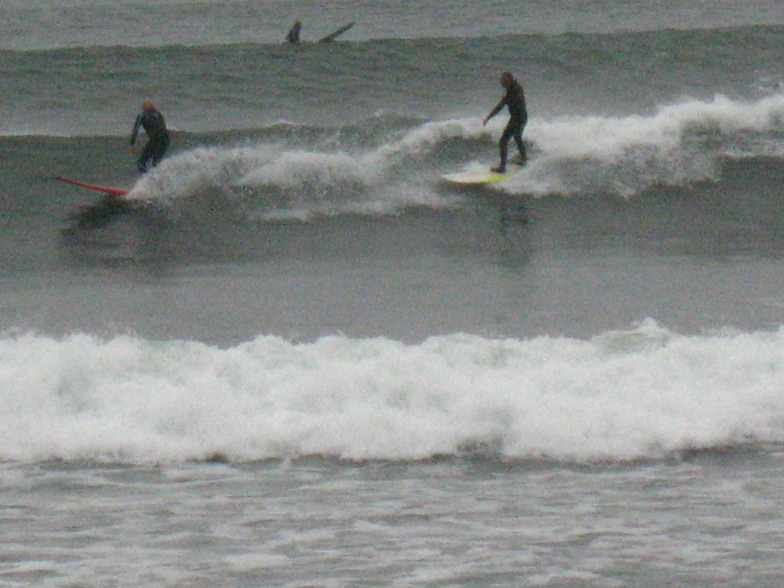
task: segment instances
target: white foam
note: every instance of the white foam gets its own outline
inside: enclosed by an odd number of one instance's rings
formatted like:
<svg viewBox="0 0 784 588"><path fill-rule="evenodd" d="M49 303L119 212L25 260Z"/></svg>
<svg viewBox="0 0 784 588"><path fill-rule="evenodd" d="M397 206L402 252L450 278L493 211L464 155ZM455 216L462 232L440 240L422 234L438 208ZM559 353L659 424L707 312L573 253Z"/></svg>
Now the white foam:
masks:
<svg viewBox="0 0 784 588"><path fill-rule="evenodd" d="M58 458L150 463L200 460L218 455L236 461L319 454L355 459L418 459L473 448L515 458L543 456L582 460L654 457L680 450L750 442L778 442L784 439L784 355L784 332L681 336L647 323L634 330L607 334L588 341L569 339L491 340L469 335L437 336L415 346L384 339L358 340L333 336L299 345L276 337L261 337L228 350L193 342L154 343L133 336L102 340L82 334L58 340L31 334L0 339L0 394L5 411L0 416L0 459L31 461Z"/></svg>
<svg viewBox="0 0 784 588"><path fill-rule="evenodd" d="M445 200L431 192L412 190L405 185L410 178L389 175L389 170L403 159L415 157L417 153L434 144L457 123L434 123L417 129L401 139L362 153L354 153L296 149L270 144L247 145L240 147L203 147L170 157L140 179L126 197L133 200L154 200L159 203L168 203L189 198L221 197L241 203L252 216L264 219L295 218L353 212L373 214L397 211L400 207L426 203L436 205L443 204ZM440 133L432 130L440 127L447 129Z"/></svg>
<svg viewBox="0 0 784 588"><path fill-rule="evenodd" d="M522 173L500 185L508 191L541 195L554 193L567 195L604 192L629 197L655 184L680 185L716 178L723 158L730 157L784 156L784 143L781 139L784 115L784 93L751 102L739 102L720 95L709 101L689 100L661 107L650 116L634 115L622 117L565 117L550 121L533 119L525 135L535 142L538 153Z"/></svg>
<svg viewBox="0 0 784 588"><path fill-rule="evenodd" d="M232 567L245 572L262 569L275 568L283 567L291 564L291 559L287 556L275 554L261 554L255 553L248 553L226 556L223 560Z"/></svg>
<svg viewBox="0 0 784 588"><path fill-rule="evenodd" d="M154 168L140 179L126 197L130 199L164 201L202 195L206 192L223 191L229 186L233 185L243 176L259 166L266 165L274 156L274 149L267 145L227 147L226 148L202 147L164 159L159 167Z"/></svg>
<svg viewBox="0 0 784 588"><path fill-rule="evenodd" d="M740 102L718 95L711 101L687 100L683 102L661 107L651 116L634 115L623 117L568 117L549 122L544 122L536 129L536 143L543 151L573 158L591 157L604 160L623 157L630 148L649 146L666 152L678 147L682 142L684 134L690 131L712 129L724 134L742 131L765 131L781 126L780 118L784 113L784 95L769 96L756 102Z"/></svg>

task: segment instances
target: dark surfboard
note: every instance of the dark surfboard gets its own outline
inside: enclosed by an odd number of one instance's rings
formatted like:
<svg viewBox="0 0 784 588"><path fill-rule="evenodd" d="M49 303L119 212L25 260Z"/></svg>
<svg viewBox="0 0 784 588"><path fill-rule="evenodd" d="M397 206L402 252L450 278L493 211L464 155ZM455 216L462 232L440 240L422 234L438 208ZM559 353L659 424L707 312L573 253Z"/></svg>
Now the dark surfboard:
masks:
<svg viewBox="0 0 784 588"><path fill-rule="evenodd" d="M354 23L352 22L341 27L323 38L319 39L318 43L326 43L334 41L336 38L353 27Z"/></svg>

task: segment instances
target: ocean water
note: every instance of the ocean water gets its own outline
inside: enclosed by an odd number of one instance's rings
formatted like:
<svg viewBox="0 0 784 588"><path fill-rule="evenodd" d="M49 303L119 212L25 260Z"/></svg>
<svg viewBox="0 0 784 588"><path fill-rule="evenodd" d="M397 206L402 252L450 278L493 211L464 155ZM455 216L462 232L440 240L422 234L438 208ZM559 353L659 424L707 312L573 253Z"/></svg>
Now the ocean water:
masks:
<svg viewBox="0 0 784 588"><path fill-rule="evenodd" d="M784 206L784 17L778 2L589 1L373 2L134 0L4 1L0 11L7 28L0 42L0 481L0 586L309 586L544 586L548 587L781 586L784 582ZM498 75L513 71L527 88L529 164L491 189L458 189L439 180L443 173L495 163L505 113L481 125L501 96ZM160 166L141 178L126 147L137 109L147 97L159 105L172 131L172 147ZM54 179L58 175L130 190L123 204ZM281 42L294 19L304 21L302 45ZM349 21L356 25L332 45L313 42Z"/></svg>

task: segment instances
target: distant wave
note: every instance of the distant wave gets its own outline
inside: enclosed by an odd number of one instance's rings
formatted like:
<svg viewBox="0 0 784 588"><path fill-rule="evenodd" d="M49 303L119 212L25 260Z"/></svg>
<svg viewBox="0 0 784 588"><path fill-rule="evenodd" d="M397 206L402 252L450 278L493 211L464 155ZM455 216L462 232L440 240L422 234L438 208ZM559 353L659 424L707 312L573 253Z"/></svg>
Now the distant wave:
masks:
<svg viewBox="0 0 784 588"><path fill-rule="evenodd" d="M0 418L0 459L27 461L58 459L141 463L220 459L243 461L321 455L352 459L408 460L475 452L510 459L542 458L575 461L657 459L681 451L784 441L784 355L784 331L681 336L648 322L631 331L609 332L587 341L542 337L529 340L493 340L459 333L407 345L391 340L327 337L305 345L266 335L233 348L221 349L194 342L153 342L128 335L106 340L80 334L58 339L28 334L0 338L0 395L4 409Z"/></svg>
<svg viewBox="0 0 784 588"><path fill-rule="evenodd" d="M500 37L401 39L355 42L330 46L314 44L293 49L280 44L242 43L198 46L132 47L98 47L25 52L1 51L5 92L0 92L0 106L5 114L0 123L0 134L124 135L142 98L155 98L174 129L201 132L268 127L278 121L335 126L366 119L381 110L432 120L484 115L500 95L496 79L500 68L511 69L525 81L533 120L576 115L623 115L649 113L660 105L681 102L686 96L706 101L718 93L735 100L753 100L777 90L783 78L780 55L769 48L784 45L784 26L762 26L712 30L632 32L609 34L509 35Z"/></svg>

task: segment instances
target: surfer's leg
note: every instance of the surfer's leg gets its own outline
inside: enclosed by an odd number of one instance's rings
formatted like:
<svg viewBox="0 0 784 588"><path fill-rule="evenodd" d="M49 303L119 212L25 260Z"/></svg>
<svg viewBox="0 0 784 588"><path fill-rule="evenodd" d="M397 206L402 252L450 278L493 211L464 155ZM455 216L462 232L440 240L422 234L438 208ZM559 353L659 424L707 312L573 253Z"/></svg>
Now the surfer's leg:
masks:
<svg viewBox="0 0 784 588"><path fill-rule="evenodd" d="M520 165L525 165L527 161L527 153L525 145L522 138L523 131L527 122L524 119L515 125L513 133L513 137L517 146L520 155L520 159L517 163Z"/></svg>
<svg viewBox="0 0 784 588"><path fill-rule="evenodd" d="M150 167L156 167L165 154L169 144L169 139L167 137L162 139L153 139L149 140L144 149L138 163L138 166L140 173L146 173Z"/></svg>
<svg viewBox="0 0 784 588"><path fill-rule="evenodd" d="M517 163L520 165L525 165L527 161L527 154L526 150L525 145L522 139L522 134L521 132L514 135L515 141L520 154L520 159Z"/></svg>
<svg viewBox="0 0 784 588"><path fill-rule="evenodd" d="M149 156L145 147L137 163L137 167L139 172L143 174L147 172L148 166L148 162Z"/></svg>
<svg viewBox="0 0 784 588"><path fill-rule="evenodd" d="M493 170L501 174L505 172L508 155L508 144L512 134L508 124L499 141L500 165Z"/></svg>
<svg viewBox="0 0 784 588"><path fill-rule="evenodd" d="M169 141L168 137L158 140L156 139L153 151L151 155L152 161L152 167L157 166L162 159L166 152L169 145Z"/></svg>

